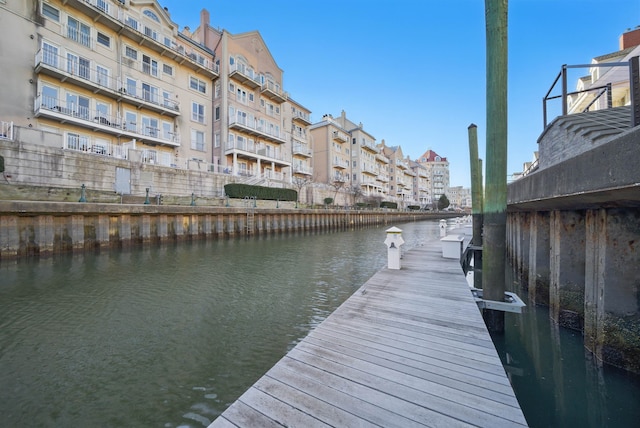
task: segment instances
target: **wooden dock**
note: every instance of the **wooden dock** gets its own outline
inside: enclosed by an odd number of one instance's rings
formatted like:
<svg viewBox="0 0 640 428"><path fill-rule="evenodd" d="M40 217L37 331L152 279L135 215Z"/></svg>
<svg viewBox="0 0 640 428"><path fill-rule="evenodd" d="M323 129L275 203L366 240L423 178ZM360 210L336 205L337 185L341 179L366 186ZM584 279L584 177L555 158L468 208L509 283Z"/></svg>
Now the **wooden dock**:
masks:
<svg viewBox="0 0 640 428"><path fill-rule="evenodd" d="M283 358L211 424L208 428L231 427L452 427L470 426L501 427L528 426L457 260L443 258L439 241L433 241L405 253L400 270L384 269L376 274Z"/></svg>

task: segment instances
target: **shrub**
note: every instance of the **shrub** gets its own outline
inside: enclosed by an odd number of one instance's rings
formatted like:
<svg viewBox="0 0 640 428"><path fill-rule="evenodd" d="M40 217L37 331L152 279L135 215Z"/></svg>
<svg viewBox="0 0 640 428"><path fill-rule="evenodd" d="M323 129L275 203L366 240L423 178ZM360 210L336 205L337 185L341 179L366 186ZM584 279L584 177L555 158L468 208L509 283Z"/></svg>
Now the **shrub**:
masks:
<svg viewBox="0 0 640 428"><path fill-rule="evenodd" d="M380 203L380 207L382 208L386 208L397 209L397 203L395 202L388 201L384 201Z"/></svg>
<svg viewBox="0 0 640 428"><path fill-rule="evenodd" d="M276 188L235 183L231 183L224 186L225 194L231 198L237 198L241 199L245 197L255 197L261 200L297 201L297 191L293 189L280 188Z"/></svg>
<svg viewBox="0 0 640 428"><path fill-rule="evenodd" d="M407 208L410 210L419 210L420 208L420 206L418 205L409 205Z"/></svg>

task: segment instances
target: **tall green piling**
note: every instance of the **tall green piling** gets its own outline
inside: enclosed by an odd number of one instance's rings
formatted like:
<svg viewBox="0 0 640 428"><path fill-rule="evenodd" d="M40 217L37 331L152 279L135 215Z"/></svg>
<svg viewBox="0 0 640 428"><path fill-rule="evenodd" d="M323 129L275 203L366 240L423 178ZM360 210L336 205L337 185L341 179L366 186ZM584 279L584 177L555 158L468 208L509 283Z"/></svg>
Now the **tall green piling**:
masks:
<svg viewBox="0 0 640 428"><path fill-rule="evenodd" d="M483 189L481 167L481 161L478 156L477 126L472 124L468 127L470 162L471 184L472 208L473 235L471 244L475 247L482 247L482 225L483 221L482 216L483 194L482 196ZM474 251L473 255L474 259L474 288L482 288L482 251Z"/></svg>
<svg viewBox="0 0 640 428"><path fill-rule="evenodd" d="M506 177L507 143L507 46L508 0L485 0L486 38L486 76L487 82L486 103L487 115L486 184L484 204L483 271L483 296L485 300L503 301L505 288L506 207L507 197ZM504 312L491 310L484 310L483 317L490 332L504 332Z"/></svg>

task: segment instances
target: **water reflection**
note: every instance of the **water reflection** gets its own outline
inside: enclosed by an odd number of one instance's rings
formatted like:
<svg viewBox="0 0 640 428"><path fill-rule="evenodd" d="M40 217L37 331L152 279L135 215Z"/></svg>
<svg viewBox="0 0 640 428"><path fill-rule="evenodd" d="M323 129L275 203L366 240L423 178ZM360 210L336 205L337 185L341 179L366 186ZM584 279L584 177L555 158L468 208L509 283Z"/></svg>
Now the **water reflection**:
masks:
<svg viewBox="0 0 640 428"><path fill-rule="evenodd" d="M128 251L68 256L0 264L0 413L2 426L90 426L113 427L132 426L169 427L206 426L300 340L378 270L386 265L385 226L335 233L301 233L296 235L188 243ZM438 234L437 222L401 224L406 250Z"/></svg>
<svg viewBox="0 0 640 428"><path fill-rule="evenodd" d="M640 395L640 377L611 367L601 367L584 348L582 335L578 332L559 327L550 321L548 308L540 306L527 306L523 314L505 314L505 335L493 337L526 418L531 427L636 427L640 418L640 407L637 402ZM528 303L527 295L513 279L513 272L508 273L508 283L513 284L512 290L518 293Z"/></svg>

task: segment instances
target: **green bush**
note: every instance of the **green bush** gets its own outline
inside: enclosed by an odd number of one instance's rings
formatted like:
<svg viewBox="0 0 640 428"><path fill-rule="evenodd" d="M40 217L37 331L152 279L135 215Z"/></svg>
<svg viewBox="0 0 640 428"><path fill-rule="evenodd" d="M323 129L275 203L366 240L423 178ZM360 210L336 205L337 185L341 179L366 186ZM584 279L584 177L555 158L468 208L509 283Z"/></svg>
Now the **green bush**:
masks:
<svg viewBox="0 0 640 428"><path fill-rule="evenodd" d="M279 188L275 188L235 183L231 183L224 186L225 194L231 198L237 198L241 199L247 197L255 197L261 200L297 201L297 191L293 189Z"/></svg>
<svg viewBox="0 0 640 428"><path fill-rule="evenodd" d="M418 205L409 205L407 208L410 210L419 210L420 208L420 206Z"/></svg>
<svg viewBox="0 0 640 428"><path fill-rule="evenodd" d="M324 201L325 205L329 205L333 203L333 198L328 197L324 199Z"/></svg>
<svg viewBox="0 0 640 428"><path fill-rule="evenodd" d="M386 208L397 209L397 203L395 202L388 201L384 201L380 203L380 207L382 208Z"/></svg>

